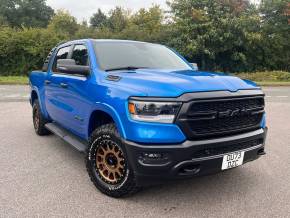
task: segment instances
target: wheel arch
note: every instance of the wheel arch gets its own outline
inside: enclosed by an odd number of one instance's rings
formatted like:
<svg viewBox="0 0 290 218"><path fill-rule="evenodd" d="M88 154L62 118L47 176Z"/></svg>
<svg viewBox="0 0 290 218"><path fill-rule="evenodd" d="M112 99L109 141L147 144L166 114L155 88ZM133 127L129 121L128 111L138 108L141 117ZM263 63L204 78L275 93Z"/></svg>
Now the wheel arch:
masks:
<svg viewBox="0 0 290 218"><path fill-rule="evenodd" d="M33 107L33 105L35 100L38 99L38 95L36 91L37 90L33 90L31 91L30 102Z"/></svg>
<svg viewBox="0 0 290 218"><path fill-rule="evenodd" d="M118 114L115 109L110 106L106 104L100 104L91 112L87 128L87 134L88 138L89 138L92 132L98 127L102 125L107 124L113 122L116 126L117 129L119 133L122 138L126 138L126 135L120 118Z"/></svg>
<svg viewBox="0 0 290 218"><path fill-rule="evenodd" d="M45 105L43 105L44 101L44 100L39 91L38 88L33 86L34 87L31 87L30 99L30 103L32 107L36 99L39 101L40 108L42 113L45 117L47 119L49 119L49 117L46 111Z"/></svg>

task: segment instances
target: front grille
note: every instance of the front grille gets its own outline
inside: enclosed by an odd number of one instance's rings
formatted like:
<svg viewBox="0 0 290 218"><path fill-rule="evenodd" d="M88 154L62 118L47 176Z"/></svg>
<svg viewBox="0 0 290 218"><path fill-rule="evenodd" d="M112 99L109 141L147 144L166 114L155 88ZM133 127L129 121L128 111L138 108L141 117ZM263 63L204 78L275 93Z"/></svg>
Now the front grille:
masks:
<svg viewBox="0 0 290 218"><path fill-rule="evenodd" d="M194 151L193 158L198 158L212 156L222 154L224 154L236 151L247 149L258 145L263 144L263 139L254 139L256 140L252 140L244 142L222 146L211 145L204 148L195 152Z"/></svg>
<svg viewBox="0 0 290 218"><path fill-rule="evenodd" d="M184 104L177 119L177 123L185 133L189 139L205 138L230 135L236 133L240 133L245 132L259 128L264 112L264 100L263 96L256 96L254 97L235 98L225 99L203 100L194 101Z"/></svg>

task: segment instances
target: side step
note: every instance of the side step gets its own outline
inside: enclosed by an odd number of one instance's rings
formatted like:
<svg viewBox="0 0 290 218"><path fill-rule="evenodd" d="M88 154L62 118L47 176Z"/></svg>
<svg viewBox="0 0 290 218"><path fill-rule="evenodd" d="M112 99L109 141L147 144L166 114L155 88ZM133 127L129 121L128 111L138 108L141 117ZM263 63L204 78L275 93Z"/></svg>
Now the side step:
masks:
<svg viewBox="0 0 290 218"><path fill-rule="evenodd" d="M86 141L79 138L68 131L61 127L55 123L47 123L45 126L49 131L53 132L53 133L61 138L68 143L73 147L80 152L85 153L88 146L88 145Z"/></svg>

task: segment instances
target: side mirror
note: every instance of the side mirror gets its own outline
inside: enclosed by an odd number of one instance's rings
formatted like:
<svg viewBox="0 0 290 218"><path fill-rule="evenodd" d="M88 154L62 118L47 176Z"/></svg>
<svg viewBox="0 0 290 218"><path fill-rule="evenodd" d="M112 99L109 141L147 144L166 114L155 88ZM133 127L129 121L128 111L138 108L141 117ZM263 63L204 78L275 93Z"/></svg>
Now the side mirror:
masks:
<svg viewBox="0 0 290 218"><path fill-rule="evenodd" d="M76 63L74 59L58 59L57 62L57 71L62 73L69 74L75 74L79 75L88 76L90 71L90 67L88 66L76 65Z"/></svg>
<svg viewBox="0 0 290 218"><path fill-rule="evenodd" d="M194 71L198 71L199 70L198 67L197 63L190 63L191 66Z"/></svg>

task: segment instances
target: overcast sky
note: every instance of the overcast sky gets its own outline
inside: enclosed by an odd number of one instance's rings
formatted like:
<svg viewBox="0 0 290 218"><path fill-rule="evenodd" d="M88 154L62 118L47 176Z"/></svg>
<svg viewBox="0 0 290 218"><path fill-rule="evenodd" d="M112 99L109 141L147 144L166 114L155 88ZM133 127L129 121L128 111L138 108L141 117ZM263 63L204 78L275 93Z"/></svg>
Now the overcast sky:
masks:
<svg viewBox="0 0 290 218"><path fill-rule="evenodd" d="M137 10L144 7L147 8L151 6L153 5L151 4L157 4L161 6L162 8L166 8L166 0L81 0L83 1L77 0L47 0L47 4L53 8L54 9L64 9L68 10L71 14L77 18L80 23L83 19L88 20L92 15L92 14L96 12L98 8L101 8L103 11L108 12L108 11L116 6L121 6L128 9Z"/></svg>
<svg viewBox="0 0 290 218"><path fill-rule="evenodd" d="M155 4L160 5L162 9L167 9L166 0L47 0L47 4L56 10L59 9L63 9L68 10L71 14L77 18L79 22L85 20L89 21L89 18L96 12L99 7L102 11L107 12L117 6L120 6L126 9L131 9L135 11L141 8L147 8ZM259 3L261 0L249 0L253 3Z"/></svg>

